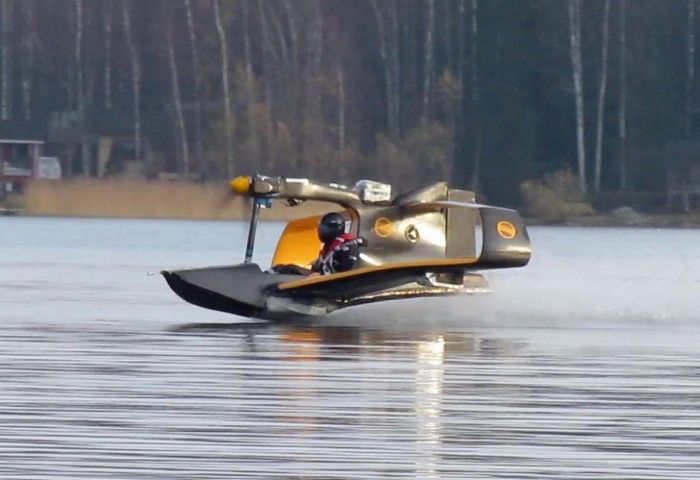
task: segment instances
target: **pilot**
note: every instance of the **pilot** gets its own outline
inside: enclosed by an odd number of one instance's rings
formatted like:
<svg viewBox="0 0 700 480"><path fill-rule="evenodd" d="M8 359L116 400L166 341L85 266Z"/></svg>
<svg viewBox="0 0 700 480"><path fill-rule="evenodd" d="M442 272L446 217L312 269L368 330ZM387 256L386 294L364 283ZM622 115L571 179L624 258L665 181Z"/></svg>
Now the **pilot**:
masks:
<svg viewBox="0 0 700 480"><path fill-rule="evenodd" d="M312 268L313 272L323 275L351 270L357 266L359 258L359 246L362 242L350 233L345 233L345 219L341 214L333 212L325 215L321 218L318 227L318 234L319 238L324 244L317 259L314 263Z"/></svg>

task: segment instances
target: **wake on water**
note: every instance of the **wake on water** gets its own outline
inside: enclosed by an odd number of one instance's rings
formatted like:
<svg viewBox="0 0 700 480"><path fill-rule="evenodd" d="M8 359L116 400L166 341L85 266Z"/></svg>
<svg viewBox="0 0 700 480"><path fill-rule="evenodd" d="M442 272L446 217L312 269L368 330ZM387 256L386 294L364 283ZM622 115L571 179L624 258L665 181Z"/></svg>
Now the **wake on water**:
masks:
<svg viewBox="0 0 700 480"><path fill-rule="evenodd" d="M382 324L411 325L438 325L448 327L466 327L614 329L647 329L681 327L700 328L700 232L689 230L624 230L596 229L565 229L575 235L563 235L565 228L531 228L535 252L529 265L523 268L486 272L492 293L439 298L404 300L340 310L319 321L333 323L371 323L375 319ZM558 235L547 235L553 231Z"/></svg>

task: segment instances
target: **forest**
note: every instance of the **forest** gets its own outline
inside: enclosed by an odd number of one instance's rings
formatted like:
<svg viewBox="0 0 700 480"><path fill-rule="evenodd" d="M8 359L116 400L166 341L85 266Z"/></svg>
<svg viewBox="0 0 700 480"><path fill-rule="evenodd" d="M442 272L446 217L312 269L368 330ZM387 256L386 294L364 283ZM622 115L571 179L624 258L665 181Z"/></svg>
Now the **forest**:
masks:
<svg viewBox="0 0 700 480"><path fill-rule="evenodd" d="M661 191L665 184L664 142L672 138L689 138L694 131L697 0L13 0L0 0L0 132L6 137L19 130L39 139L50 134L51 125L70 123L79 136L74 150L58 149L67 175L95 176L95 152L90 140L100 136L128 136L131 159L144 165L143 174L150 178L167 171L186 179L221 179L236 174L253 172L310 177L345 183L366 177L405 187L446 179L500 202L518 203L521 182L566 170L576 176L579 188L591 195L622 191Z"/></svg>

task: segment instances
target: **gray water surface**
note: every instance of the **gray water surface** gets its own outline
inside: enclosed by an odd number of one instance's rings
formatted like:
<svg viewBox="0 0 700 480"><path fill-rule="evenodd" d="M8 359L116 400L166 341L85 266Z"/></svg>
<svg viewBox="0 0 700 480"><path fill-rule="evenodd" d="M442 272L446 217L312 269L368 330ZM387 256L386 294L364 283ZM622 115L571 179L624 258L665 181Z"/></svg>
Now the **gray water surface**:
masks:
<svg viewBox="0 0 700 480"><path fill-rule="evenodd" d="M310 323L265 324L189 306L173 294L157 272L165 268L236 263L241 259L246 227L238 223L173 221L0 218L0 478L214 479L227 478L339 479L343 478L506 479L696 479L700 471L700 230L530 228L535 254L529 267L489 274L492 295L392 302L344 310ZM281 224L263 224L256 259L268 263Z"/></svg>

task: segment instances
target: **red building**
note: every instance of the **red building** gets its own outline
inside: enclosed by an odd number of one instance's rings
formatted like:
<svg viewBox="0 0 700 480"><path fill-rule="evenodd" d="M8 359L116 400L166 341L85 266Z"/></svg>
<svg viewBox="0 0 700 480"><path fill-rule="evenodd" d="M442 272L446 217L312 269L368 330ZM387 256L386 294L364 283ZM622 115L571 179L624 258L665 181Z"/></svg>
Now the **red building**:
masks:
<svg viewBox="0 0 700 480"><path fill-rule="evenodd" d="M0 139L0 198L9 192L14 192L21 191L26 183L31 180L38 177L41 156L43 152L44 142L37 140L26 140Z"/></svg>

